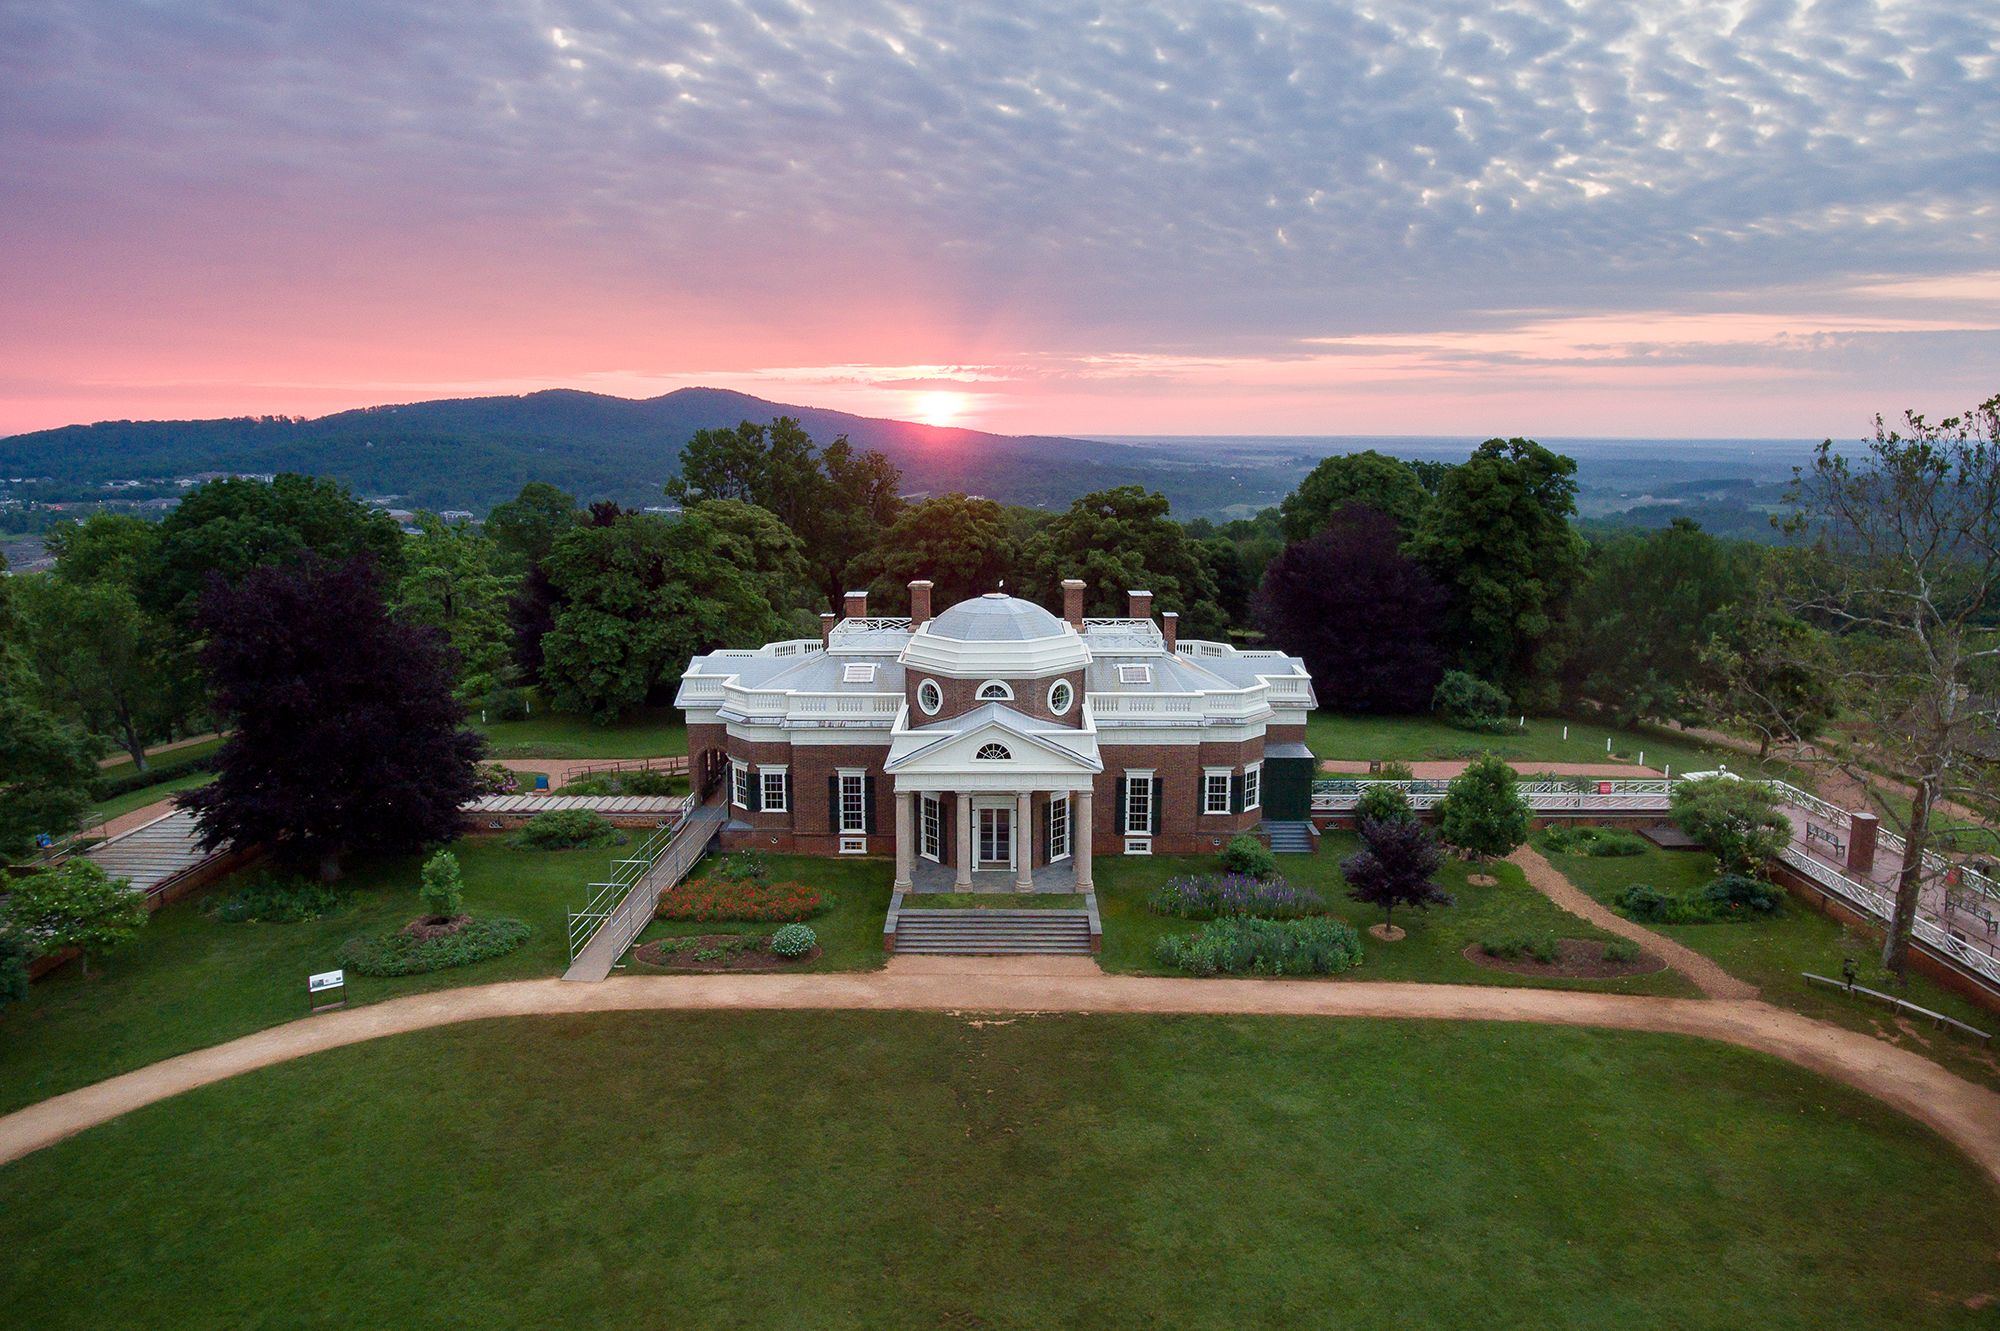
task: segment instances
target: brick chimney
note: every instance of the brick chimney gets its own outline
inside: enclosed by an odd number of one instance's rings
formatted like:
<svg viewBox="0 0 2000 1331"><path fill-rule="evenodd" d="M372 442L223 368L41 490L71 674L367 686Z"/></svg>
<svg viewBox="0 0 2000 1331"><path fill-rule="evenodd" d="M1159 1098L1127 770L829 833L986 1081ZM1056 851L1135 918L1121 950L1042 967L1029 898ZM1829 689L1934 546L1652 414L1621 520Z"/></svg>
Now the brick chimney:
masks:
<svg viewBox="0 0 2000 1331"><path fill-rule="evenodd" d="M1151 619L1153 595L1149 590L1128 590L1128 617L1134 619Z"/></svg>
<svg viewBox="0 0 2000 1331"><path fill-rule="evenodd" d="M1062 580L1061 586L1063 593L1063 616L1067 624L1075 631L1081 633L1083 628L1084 610L1084 599L1086 584L1082 579L1071 578Z"/></svg>
<svg viewBox="0 0 2000 1331"><path fill-rule="evenodd" d="M911 627L913 631L926 622L932 616L931 595L934 583L929 580L913 580L908 585L909 590Z"/></svg>
<svg viewBox="0 0 2000 1331"><path fill-rule="evenodd" d="M831 612L824 612L819 616L823 646L829 644L832 631L839 617Z"/></svg>
<svg viewBox="0 0 2000 1331"><path fill-rule="evenodd" d="M1171 653L1176 650L1178 626L1178 612L1164 611L1160 616L1162 633L1166 650Z"/></svg>
<svg viewBox="0 0 2000 1331"><path fill-rule="evenodd" d="M846 619L865 619L867 615L867 591L862 590L845 592L843 614Z"/></svg>

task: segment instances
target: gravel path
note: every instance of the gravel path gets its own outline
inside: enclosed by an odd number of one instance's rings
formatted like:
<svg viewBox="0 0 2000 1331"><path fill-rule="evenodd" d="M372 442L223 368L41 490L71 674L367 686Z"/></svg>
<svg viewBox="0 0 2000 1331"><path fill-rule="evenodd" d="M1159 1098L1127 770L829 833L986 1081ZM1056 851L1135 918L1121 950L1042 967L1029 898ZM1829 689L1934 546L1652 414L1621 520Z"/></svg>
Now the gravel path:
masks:
<svg viewBox="0 0 2000 1331"><path fill-rule="evenodd" d="M1529 883L1560 907L1602 929L1638 943L1690 979L1710 999L1737 1000L1756 999L1758 989L1734 977L1708 957L1622 917L1576 887L1536 850L1525 844L1506 858L1522 870Z"/></svg>
<svg viewBox="0 0 2000 1331"><path fill-rule="evenodd" d="M1658 998L1556 990L1385 982L1160 978L1104 975L1088 958L895 958L879 973L615 978L595 985L536 980L440 991L304 1019L134 1071L0 1117L0 1164L150 1103L264 1066L363 1041L461 1022L492 1018L630 1010L907 1010L945 1012L1094 1012L1511 1021L1661 1032L1718 1040L1777 1056L1871 1094L1941 1133L2000 1185L2000 1094L1975 1086L1914 1053L1756 1001Z"/></svg>

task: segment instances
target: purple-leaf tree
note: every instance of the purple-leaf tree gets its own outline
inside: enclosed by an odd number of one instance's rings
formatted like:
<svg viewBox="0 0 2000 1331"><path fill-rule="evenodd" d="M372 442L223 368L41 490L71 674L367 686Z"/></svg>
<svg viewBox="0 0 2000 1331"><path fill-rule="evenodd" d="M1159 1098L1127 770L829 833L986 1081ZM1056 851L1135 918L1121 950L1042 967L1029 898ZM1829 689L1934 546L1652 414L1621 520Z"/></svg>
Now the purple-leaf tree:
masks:
<svg viewBox="0 0 2000 1331"><path fill-rule="evenodd" d="M1421 909L1432 905L1451 906L1456 900L1432 879L1443 862L1443 854L1435 838L1423 824L1415 820L1364 818L1359 825L1363 848L1343 861L1340 869L1350 885L1350 898L1385 909L1385 927L1393 928L1393 911L1398 905Z"/></svg>

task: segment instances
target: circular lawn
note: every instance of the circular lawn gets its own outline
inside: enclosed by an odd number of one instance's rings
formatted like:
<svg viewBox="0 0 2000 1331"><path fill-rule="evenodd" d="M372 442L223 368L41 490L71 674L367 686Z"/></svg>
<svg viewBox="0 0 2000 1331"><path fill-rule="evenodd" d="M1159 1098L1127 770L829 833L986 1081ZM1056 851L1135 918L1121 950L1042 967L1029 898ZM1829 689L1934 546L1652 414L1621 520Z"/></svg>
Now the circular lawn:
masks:
<svg viewBox="0 0 2000 1331"><path fill-rule="evenodd" d="M979 1018L907 1013L647 1013L480 1022L370 1042L256 1072L151 1106L0 1170L0 1307L21 1327L1295 1327L1777 1328L1990 1326L2000 1281L2000 1210L1986 1181L1938 1138L1869 1099L1778 1060L1680 1037L1496 1024L1128 1016Z"/></svg>

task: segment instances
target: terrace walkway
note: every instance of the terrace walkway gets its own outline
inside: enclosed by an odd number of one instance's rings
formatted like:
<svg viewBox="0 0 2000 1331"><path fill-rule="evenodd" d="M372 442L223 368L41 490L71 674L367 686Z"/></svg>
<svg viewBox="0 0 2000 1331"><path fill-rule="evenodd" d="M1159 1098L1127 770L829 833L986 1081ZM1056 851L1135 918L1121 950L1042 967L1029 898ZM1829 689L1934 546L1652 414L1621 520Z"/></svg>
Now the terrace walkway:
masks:
<svg viewBox="0 0 2000 1331"><path fill-rule="evenodd" d="M1104 975L1088 958L1062 957L897 957L878 973L627 977L590 985L531 980L421 994L305 1019L152 1065L0 1117L0 1164L146 1105L254 1069L368 1040L462 1022L495 1018L637 1010L908 1010L947 1013L1123 1013L1509 1021L1659 1032L1716 1040L1771 1054L1869 1093L1941 1133L2000 1186L2000 1094L1967 1082L1917 1054L1756 1001L1658 998L1570 991L1395 982L1161 978Z"/></svg>

